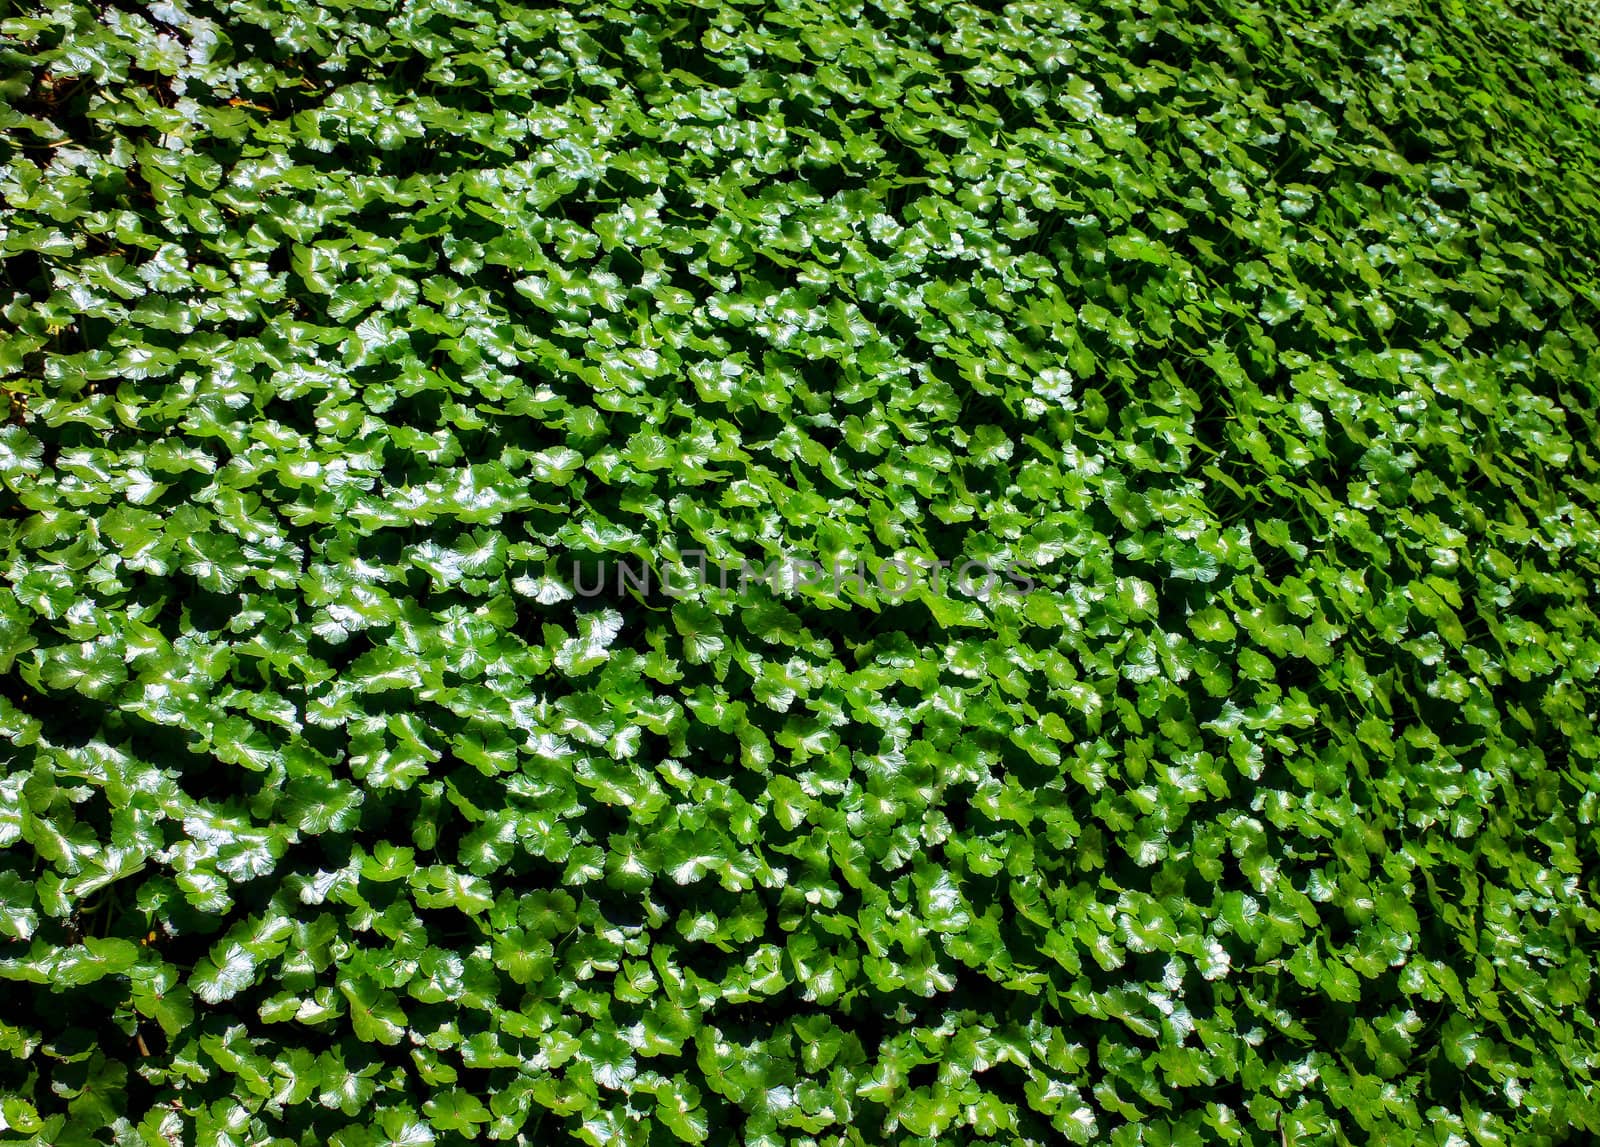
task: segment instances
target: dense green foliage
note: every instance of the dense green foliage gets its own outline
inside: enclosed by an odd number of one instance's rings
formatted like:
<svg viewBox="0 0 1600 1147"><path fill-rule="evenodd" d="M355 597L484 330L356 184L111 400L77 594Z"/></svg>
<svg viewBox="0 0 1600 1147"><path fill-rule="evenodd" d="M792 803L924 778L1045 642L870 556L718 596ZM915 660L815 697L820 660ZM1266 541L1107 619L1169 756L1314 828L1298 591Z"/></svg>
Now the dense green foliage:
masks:
<svg viewBox="0 0 1600 1147"><path fill-rule="evenodd" d="M955 4L810 0L523 7L511 1L55 0L4 19L0 255L0 1139L41 1145L812 1144L1543 1144L1600 1132L1595 951L1600 850L1597 403L1600 399L1600 25L1587 7L1447 0ZM584 596L573 574L623 560L667 571L708 560L973 561L1032 581L735 581Z"/></svg>

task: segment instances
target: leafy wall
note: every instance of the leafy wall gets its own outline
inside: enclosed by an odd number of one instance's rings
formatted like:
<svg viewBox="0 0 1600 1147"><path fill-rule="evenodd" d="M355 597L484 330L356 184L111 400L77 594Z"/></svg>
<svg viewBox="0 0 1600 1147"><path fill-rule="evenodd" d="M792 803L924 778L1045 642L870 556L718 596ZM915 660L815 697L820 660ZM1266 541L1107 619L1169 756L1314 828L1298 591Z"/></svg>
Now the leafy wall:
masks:
<svg viewBox="0 0 1600 1147"><path fill-rule="evenodd" d="M448 1145L475 1139L542 1144L1539 1144L1596 1134L1597 468L1600 49L1592 6L1443 0L1252 3L571 3L51 2L13 6L1 27L0 301L0 1115L5 1143ZM933 577L898 593L871 579L769 578L580 594L580 570L734 568L802 555L825 564L974 564L1021 578Z"/></svg>

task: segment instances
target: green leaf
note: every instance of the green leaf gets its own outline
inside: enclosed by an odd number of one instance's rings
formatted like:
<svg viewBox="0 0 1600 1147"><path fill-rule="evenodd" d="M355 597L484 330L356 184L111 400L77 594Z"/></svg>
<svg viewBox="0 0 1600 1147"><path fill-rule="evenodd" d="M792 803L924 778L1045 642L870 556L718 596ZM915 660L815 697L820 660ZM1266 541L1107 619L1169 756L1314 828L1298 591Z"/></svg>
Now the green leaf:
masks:
<svg viewBox="0 0 1600 1147"><path fill-rule="evenodd" d="M407 1021L393 992L380 988L368 980L343 977L338 981L339 990L348 1002L351 1027L357 1039L391 1046L399 1043L406 1030Z"/></svg>
<svg viewBox="0 0 1600 1147"><path fill-rule="evenodd" d="M479 1131L479 1125L490 1121L490 1110L476 1097L458 1088L450 1088L435 1095L424 1104L423 1110L434 1128L439 1131L456 1132L469 1139L475 1139Z"/></svg>

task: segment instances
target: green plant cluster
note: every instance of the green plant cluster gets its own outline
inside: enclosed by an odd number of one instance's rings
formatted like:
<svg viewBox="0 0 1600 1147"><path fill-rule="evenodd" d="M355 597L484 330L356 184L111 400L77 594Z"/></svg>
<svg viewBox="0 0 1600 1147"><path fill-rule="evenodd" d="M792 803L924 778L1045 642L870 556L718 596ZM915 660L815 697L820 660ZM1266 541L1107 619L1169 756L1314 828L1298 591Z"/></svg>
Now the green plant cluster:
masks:
<svg viewBox="0 0 1600 1147"><path fill-rule="evenodd" d="M586 0L535 8L510 0L46 0L10 6L0 41L0 1140L7 1144L394 1147L467 1143L853 1145L1542 1145L1600 1135L1595 967L1600 865L1597 405L1600 401L1600 25L1584 0L1082 0L980 5L939 0ZM577 562L682 567L708 560L949 561L1028 569L1032 587L933 579L898 597L869 582L706 584L692 594L575 592Z"/></svg>

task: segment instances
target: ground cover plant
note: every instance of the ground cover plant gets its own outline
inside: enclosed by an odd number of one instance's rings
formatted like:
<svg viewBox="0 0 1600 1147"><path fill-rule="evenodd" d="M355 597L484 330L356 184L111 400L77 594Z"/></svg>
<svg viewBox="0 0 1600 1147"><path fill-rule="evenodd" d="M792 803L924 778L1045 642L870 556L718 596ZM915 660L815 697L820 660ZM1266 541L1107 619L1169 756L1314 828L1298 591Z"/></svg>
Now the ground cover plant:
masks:
<svg viewBox="0 0 1600 1147"><path fill-rule="evenodd" d="M43 1145L850 1144L1552 1144L1595 1136L1599 627L1596 622L1600 20L1582 1L943 3L422 0L54 0L8 6L0 43L0 1141Z"/></svg>

